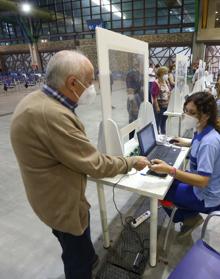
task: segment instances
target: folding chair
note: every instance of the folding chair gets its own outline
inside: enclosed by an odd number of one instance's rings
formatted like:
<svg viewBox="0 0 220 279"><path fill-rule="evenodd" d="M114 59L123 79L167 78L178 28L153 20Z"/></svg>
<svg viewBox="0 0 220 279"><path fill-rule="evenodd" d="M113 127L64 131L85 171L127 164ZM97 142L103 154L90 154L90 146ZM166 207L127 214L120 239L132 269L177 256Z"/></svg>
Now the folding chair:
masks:
<svg viewBox="0 0 220 279"><path fill-rule="evenodd" d="M166 232L163 245L162 250L163 248L163 252L166 252L167 245L170 232L173 222L174 217L176 212L178 208L171 202L166 200L161 200L159 201L162 206L165 207L166 207L173 211L171 211L171 215L169 219L168 226L167 224Z"/></svg>
<svg viewBox="0 0 220 279"><path fill-rule="evenodd" d="M187 253L184 257L169 276L167 279L187 279L185 278L194 279L220 279L220 252L216 251L215 249L205 242L204 238L208 222L214 216L220 216L220 211L214 211L208 215L204 223L202 228L201 239L199 239Z"/></svg>

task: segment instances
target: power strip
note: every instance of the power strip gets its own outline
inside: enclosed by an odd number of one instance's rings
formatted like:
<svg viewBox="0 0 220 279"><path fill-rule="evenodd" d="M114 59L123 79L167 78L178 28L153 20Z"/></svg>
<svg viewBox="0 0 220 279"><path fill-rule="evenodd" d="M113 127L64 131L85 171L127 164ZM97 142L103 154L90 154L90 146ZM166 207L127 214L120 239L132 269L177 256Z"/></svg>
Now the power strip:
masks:
<svg viewBox="0 0 220 279"><path fill-rule="evenodd" d="M134 219L131 223L131 225L134 229L135 228L141 224L143 222L149 218L150 218L151 213L150 212L149 210L143 213L138 217Z"/></svg>

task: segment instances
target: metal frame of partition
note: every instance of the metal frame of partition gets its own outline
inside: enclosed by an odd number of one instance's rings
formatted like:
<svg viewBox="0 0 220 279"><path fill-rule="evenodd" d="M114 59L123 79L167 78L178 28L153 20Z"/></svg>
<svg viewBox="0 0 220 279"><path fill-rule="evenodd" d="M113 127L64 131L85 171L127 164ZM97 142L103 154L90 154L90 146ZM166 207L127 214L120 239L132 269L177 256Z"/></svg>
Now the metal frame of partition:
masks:
<svg viewBox="0 0 220 279"><path fill-rule="evenodd" d="M111 0L103 2L103 0L35 0L35 5L42 9L48 10L55 19L54 21L48 22L41 21L41 27L40 38L54 41L67 39L80 38L91 38L95 36L95 31L90 31L87 24L87 19L100 19L105 23L105 28L128 35L160 34L165 33L194 32L195 10L195 5L193 0L172 1L150 0ZM1 17L0 22L0 45L22 43L26 42L24 35L19 25L14 22L7 21Z"/></svg>
<svg viewBox="0 0 220 279"><path fill-rule="evenodd" d="M149 51L150 62L154 64L154 65L158 64L161 66L165 65L168 66L174 63L172 62L175 61L176 57L177 54L181 54L183 55L190 56L192 51L192 46L188 46L177 45L173 46L150 46Z"/></svg>
<svg viewBox="0 0 220 279"><path fill-rule="evenodd" d="M33 71L32 67L31 66L31 57L30 53L26 52L27 53L20 53L8 54L4 55L4 62L8 70L9 69L13 72L18 72L29 73ZM40 58L42 62L43 71L47 70L46 69L46 67L50 59L56 52L52 51L50 52L40 52Z"/></svg>
<svg viewBox="0 0 220 279"><path fill-rule="evenodd" d="M212 72L214 76L214 78L217 78L218 75L220 70L220 45L207 45L206 48L205 55L205 59L206 63L209 67L209 68Z"/></svg>

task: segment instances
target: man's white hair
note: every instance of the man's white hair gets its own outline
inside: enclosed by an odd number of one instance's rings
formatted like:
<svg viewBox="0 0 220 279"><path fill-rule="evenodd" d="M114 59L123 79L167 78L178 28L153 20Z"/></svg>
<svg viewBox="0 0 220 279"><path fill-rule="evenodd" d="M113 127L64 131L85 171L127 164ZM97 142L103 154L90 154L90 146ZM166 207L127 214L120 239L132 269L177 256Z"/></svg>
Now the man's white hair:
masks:
<svg viewBox="0 0 220 279"><path fill-rule="evenodd" d="M86 73L86 69L87 63L84 63L89 60L86 56L81 53L77 51L68 50L64 50L58 52L50 59L46 69L46 84L51 87L55 89L58 89L64 85L67 77L71 75L73 75L81 81L84 82L85 77Z"/></svg>

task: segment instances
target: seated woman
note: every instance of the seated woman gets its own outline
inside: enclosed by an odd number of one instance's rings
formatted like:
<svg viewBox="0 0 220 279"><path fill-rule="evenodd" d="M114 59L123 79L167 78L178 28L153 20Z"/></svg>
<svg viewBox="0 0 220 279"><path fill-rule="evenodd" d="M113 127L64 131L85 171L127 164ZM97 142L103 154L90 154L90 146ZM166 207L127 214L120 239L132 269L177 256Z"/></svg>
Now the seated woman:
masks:
<svg viewBox="0 0 220 279"><path fill-rule="evenodd" d="M193 94L186 99L184 106L184 116L183 121L187 122L190 127L194 127L196 130L191 146L190 159L190 171L183 171L175 168L158 159L152 160L153 164L149 167L155 172L166 173L176 177L165 198L165 200L171 201L179 208L176 212L174 222L183 222L179 236L183 237L189 234L198 226L203 222L203 217L198 213L209 213L220 208L220 133L219 135L220 128L217 123L217 111L216 102L214 98L211 94L203 92L200 92ZM177 142L176 144L180 146L185 146L189 145L183 138L176 138ZM170 211L165 209L169 215L170 215Z"/></svg>

